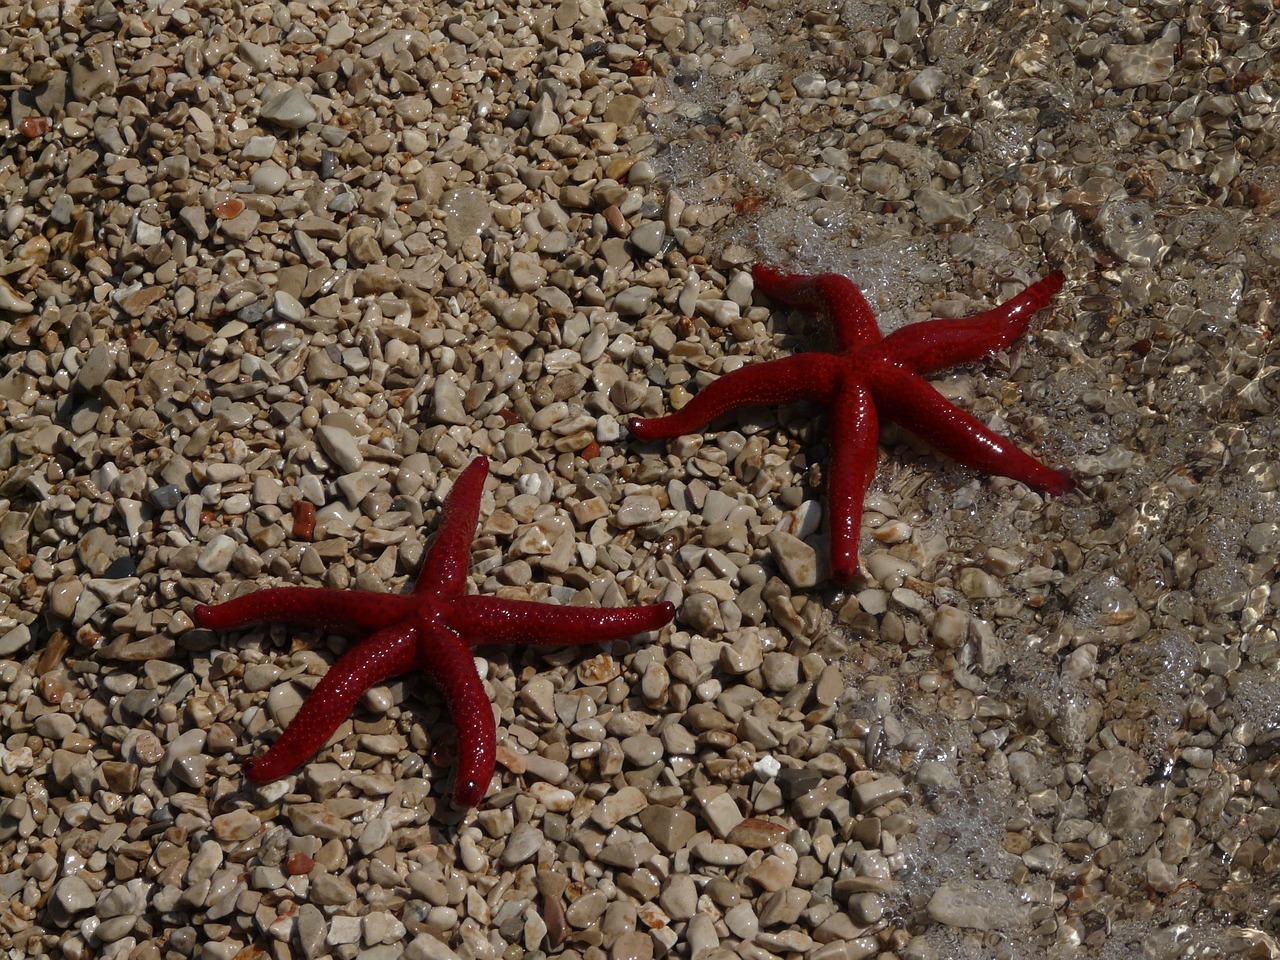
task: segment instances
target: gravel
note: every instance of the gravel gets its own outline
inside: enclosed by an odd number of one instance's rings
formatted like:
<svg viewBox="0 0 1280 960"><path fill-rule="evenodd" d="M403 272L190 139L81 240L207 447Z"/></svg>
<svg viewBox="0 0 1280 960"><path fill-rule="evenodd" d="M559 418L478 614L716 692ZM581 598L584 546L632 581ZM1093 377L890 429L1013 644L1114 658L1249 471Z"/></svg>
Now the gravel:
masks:
<svg viewBox="0 0 1280 960"><path fill-rule="evenodd" d="M1068 958L1280 957L1280 647L1271 594L1280 535L1275 303L1280 284L1280 82L1273 66L1280 28L1270 4L1038 5L536 2L516 7L461 1L435 6L13 5L0 18L0 733L0 950L21 957L478 959L553 954L602 960ZM1069 284L1013 350L936 378L947 396L1079 479L1080 491L1057 500L955 466L893 426L865 510L861 577L844 592L826 582L822 411L802 405L751 410L664 445L633 442L626 418L669 412L726 371L825 343L822 327L753 296L753 262L846 273L863 287L886 332L922 318L972 313L1059 267ZM479 810L454 810L444 790L454 742L440 699L415 675L372 690L315 761L281 783L248 785L240 764L265 749L345 644L276 626L229 635L193 629L192 606L278 583L399 592L411 580L454 476L477 453L494 462L469 572L476 592L567 603L675 603L678 621L653 641L571 651L485 650L483 675L499 718L498 778Z"/></svg>

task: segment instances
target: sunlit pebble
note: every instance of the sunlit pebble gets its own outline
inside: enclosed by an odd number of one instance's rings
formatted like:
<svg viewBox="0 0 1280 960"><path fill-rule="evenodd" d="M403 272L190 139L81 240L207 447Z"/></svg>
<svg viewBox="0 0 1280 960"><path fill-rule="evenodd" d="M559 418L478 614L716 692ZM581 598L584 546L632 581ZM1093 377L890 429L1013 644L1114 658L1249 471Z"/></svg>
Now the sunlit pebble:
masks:
<svg viewBox="0 0 1280 960"><path fill-rule="evenodd" d="M19 125L20 132L29 139L34 139L49 133L52 129L53 123L51 118L43 116L30 116L23 119Z"/></svg>
<svg viewBox="0 0 1280 960"><path fill-rule="evenodd" d="M86 624L77 630L76 635L76 642L91 649L96 649L102 643L104 638L101 632L88 624Z"/></svg>
<svg viewBox="0 0 1280 960"><path fill-rule="evenodd" d="M232 219L241 213L244 209L245 205L242 200L232 197L221 202L214 207L214 213L220 219Z"/></svg>
<svg viewBox="0 0 1280 960"><path fill-rule="evenodd" d="M65 693L65 685L61 676L54 675L41 678L39 686L41 699L48 704L55 705L60 703Z"/></svg>
<svg viewBox="0 0 1280 960"><path fill-rule="evenodd" d="M309 873L315 867L315 861L311 856L301 851L293 851L288 854L285 864L286 873L292 876L297 876Z"/></svg>
<svg viewBox="0 0 1280 960"><path fill-rule="evenodd" d="M605 684L618 676L620 671L618 665L611 655L605 654L600 654L583 661L578 667L578 674L581 681L588 684Z"/></svg>

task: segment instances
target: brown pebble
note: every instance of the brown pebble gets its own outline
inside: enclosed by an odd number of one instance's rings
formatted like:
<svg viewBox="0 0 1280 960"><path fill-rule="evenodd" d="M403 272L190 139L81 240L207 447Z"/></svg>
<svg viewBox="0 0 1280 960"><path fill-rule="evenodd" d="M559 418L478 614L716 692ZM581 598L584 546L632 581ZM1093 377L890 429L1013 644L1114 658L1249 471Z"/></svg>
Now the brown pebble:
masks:
<svg viewBox="0 0 1280 960"><path fill-rule="evenodd" d="M53 126L52 118L44 116L30 116L23 119L19 125L20 132L29 139L34 139L50 132Z"/></svg>
<svg viewBox="0 0 1280 960"><path fill-rule="evenodd" d="M285 863L285 871L292 876L308 874L315 866L315 861L311 856L301 851L293 851L288 854Z"/></svg>
<svg viewBox="0 0 1280 960"><path fill-rule="evenodd" d="M293 504L292 511L294 521L293 526L293 538L310 542L313 538L316 522L315 506L310 502L305 500L298 500Z"/></svg>
<svg viewBox="0 0 1280 960"><path fill-rule="evenodd" d="M36 669L37 675L44 675L57 668L63 664L70 645L70 638L61 631L54 631L50 636L48 643L39 655Z"/></svg>
<svg viewBox="0 0 1280 960"><path fill-rule="evenodd" d="M748 818L743 820L732 829L727 838L727 842L749 849L764 850L786 839L788 831L785 826L758 818Z"/></svg>

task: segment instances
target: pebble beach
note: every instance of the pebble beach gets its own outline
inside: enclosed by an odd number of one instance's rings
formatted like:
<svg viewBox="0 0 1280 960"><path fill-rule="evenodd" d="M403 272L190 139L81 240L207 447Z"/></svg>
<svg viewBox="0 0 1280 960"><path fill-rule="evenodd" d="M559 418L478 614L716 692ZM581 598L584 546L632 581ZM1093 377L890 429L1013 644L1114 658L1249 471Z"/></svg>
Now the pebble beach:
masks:
<svg viewBox="0 0 1280 960"><path fill-rule="evenodd" d="M1275 960L1280 957L1280 650L1274 594L1280 562L1280 112L1280 14L1264 0L1148 4L562 0L329 3L34 1L0 8L0 955L65 960L541 960ZM470 593L579 606L676 605L675 623L632 639L569 649L480 647L477 662L498 723L498 768L482 805L466 811L450 802L455 730L436 690L414 673L372 689L316 758L282 781L250 784L241 767L271 744L349 642L297 627L202 630L192 610L271 586L407 592L455 478L481 454L492 464L471 555ZM755 407L671 442L637 442L625 423L674 411L726 372L832 344L822 320L779 306L753 289L754 264L851 277L885 330L986 310L1056 269L1067 284L1007 351L930 377L946 398L1077 482L1060 498L958 465L889 423L863 517L860 574L845 588L829 582L826 485L831 433L818 404Z"/></svg>

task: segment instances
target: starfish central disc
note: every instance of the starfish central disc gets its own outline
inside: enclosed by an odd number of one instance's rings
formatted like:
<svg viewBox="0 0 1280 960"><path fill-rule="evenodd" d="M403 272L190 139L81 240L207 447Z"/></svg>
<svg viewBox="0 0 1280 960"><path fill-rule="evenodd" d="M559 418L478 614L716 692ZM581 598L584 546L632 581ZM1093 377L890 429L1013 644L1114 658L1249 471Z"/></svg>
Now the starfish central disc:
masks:
<svg viewBox="0 0 1280 960"><path fill-rule="evenodd" d="M996 308L963 318L931 320L903 327L886 337L880 331L870 307L856 284L837 274L796 275L757 264L752 273L757 289L780 302L806 311L823 313L832 325L836 349L828 353L807 353L742 367L713 381L677 412L658 418L631 418L630 433L642 440L670 439L700 430L719 416L746 406L781 404L804 400L819 401L827 408L832 450L827 488L832 579L847 584L856 574L863 501L877 462L880 419L896 422L954 459L973 468L1018 480L1039 491L1061 495L1074 487L1068 474L1048 467L946 400L923 376L955 365L973 362L1007 347L1024 333L1035 312L1047 306L1065 282L1062 272L1054 271Z"/></svg>

